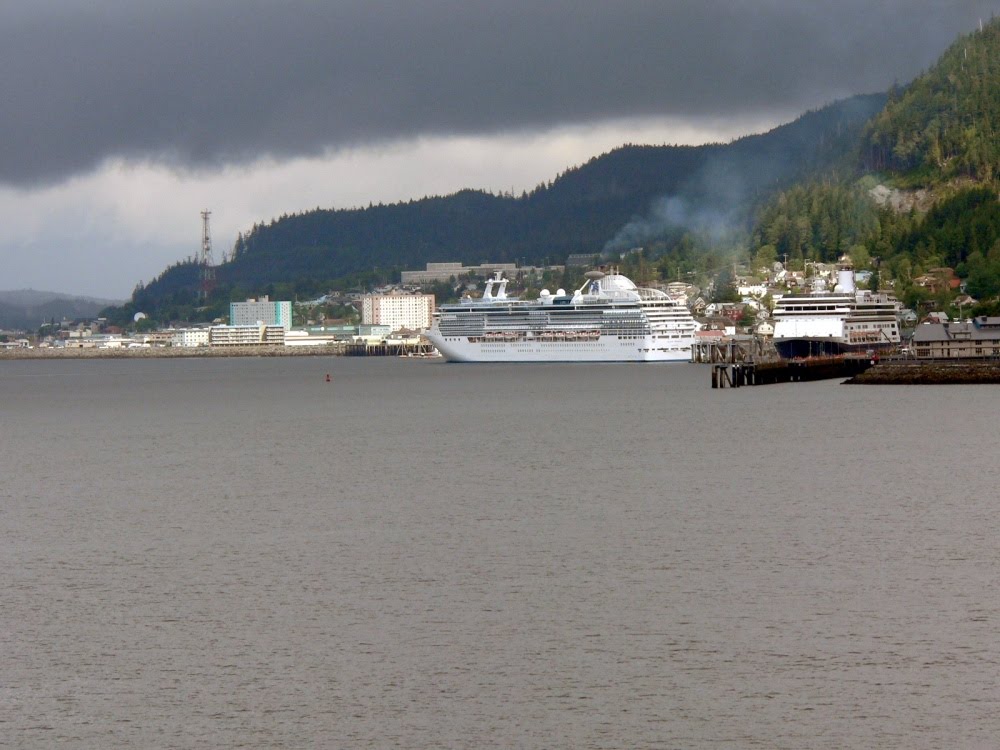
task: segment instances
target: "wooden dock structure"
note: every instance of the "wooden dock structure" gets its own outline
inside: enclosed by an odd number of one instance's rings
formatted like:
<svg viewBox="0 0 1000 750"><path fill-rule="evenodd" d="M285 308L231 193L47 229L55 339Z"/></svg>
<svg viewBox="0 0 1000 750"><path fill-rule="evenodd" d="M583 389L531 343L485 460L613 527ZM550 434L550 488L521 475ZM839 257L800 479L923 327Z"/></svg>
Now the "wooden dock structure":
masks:
<svg viewBox="0 0 1000 750"><path fill-rule="evenodd" d="M801 359L760 362L717 363L712 365L712 388L736 388L746 386L780 383L799 382L852 377L867 370L876 363L877 359L855 356L844 355L832 357L818 357Z"/></svg>
<svg viewBox="0 0 1000 750"><path fill-rule="evenodd" d="M429 342L423 341L418 344L403 342L382 341L377 343L359 342L348 342L343 344L340 353L344 356L433 356L435 352L434 348Z"/></svg>
<svg viewBox="0 0 1000 750"><path fill-rule="evenodd" d="M775 361L780 359L771 339L757 336L740 336L717 341L698 341L693 344L691 362L696 363L713 364L726 363L730 364L747 363L757 363Z"/></svg>

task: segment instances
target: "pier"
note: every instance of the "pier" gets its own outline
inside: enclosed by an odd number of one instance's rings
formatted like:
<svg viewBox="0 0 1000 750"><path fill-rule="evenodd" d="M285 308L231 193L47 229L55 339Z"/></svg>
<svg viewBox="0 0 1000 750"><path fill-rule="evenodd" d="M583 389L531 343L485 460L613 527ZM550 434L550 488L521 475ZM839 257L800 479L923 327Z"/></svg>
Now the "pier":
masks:
<svg viewBox="0 0 1000 750"><path fill-rule="evenodd" d="M712 364L726 363L730 364L772 362L780 359L771 339L754 336L745 336L716 341L697 341L692 346L691 363Z"/></svg>
<svg viewBox="0 0 1000 750"><path fill-rule="evenodd" d="M429 342L423 341L417 344L402 342L392 342L383 341L376 343L360 342L343 343L340 353L345 356L435 356L435 349Z"/></svg>
<svg viewBox="0 0 1000 750"><path fill-rule="evenodd" d="M712 365L712 388L735 388L747 386L810 381L852 377L866 371L874 365L876 360L868 357L848 356L820 357L790 360L779 360L760 362L717 363Z"/></svg>

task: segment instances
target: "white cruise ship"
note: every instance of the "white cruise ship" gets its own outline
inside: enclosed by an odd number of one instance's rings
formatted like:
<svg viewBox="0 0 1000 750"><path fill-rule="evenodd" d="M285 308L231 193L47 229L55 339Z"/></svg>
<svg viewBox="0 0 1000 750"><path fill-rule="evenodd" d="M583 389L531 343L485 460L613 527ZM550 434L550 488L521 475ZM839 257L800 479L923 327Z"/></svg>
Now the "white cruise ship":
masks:
<svg viewBox="0 0 1000 750"><path fill-rule="evenodd" d="M637 287L631 280L615 272L590 271L584 286L569 295L561 289L554 294L543 288L538 300L520 300L506 295L507 280L499 273L487 282L483 297L441 306L426 336L444 357L453 362L606 362L689 361L697 324L685 305L658 290Z"/></svg>
<svg viewBox="0 0 1000 750"><path fill-rule="evenodd" d="M778 301L773 312L774 343L779 355L785 358L817 356L829 356L857 351L878 350L896 346L901 342L899 318L902 306L893 295L856 289L853 266L845 259L838 265L838 281L832 293L819 291L810 294L785 296Z"/></svg>

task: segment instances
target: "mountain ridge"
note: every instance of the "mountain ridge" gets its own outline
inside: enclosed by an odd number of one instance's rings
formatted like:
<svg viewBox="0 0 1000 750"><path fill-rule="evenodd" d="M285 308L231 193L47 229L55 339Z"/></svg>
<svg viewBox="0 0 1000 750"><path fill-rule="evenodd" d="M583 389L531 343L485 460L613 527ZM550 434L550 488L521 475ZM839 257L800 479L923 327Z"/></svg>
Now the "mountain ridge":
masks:
<svg viewBox="0 0 1000 750"><path fill-rule="evenodd" d="M9 290L0 290L0 302L11 304L23 304L30 305L41 304L53 300L77 300L98 303L106 305L122 303L122 300L111 299L70 293L41 290L30 288Z"/></svg>
<svg viewBox="0 0 1000 750"><path fill-rule="evenodd" d="M29 289L0 290L0 328L18 330L33 330L46 321L68 319L87 319L97 317L101 312L109 307L123 304L121 300L113 300L55 292Z"/></svg>
<svg viewBox="0 0 1000 750"><path fill-rule="evenodd" d="M725 144L662 146L627 144L593 158L518 196L473 189L361 209L318 209L259 223L238 239L229 262L215 269L217 285L206 306L199 299L199 268L194 261L177 264L137 291L118 317L140 310L172 320L223 314L228 300L254 294L311 295L333 288L364 288L398 279L398 271L436 261L560 264L570 253L606 253L609 259L640 246L646 248L642 263L656 263L655 275L698 273L707 284L724 263L784 258L801 268L807 261L828 260L846 252L882 265L885 276L909 291L916 272L946 261L992 268L993 221L989 206L976 208L976 216L961 211L981 203L964 199L963 192L995 184L1000 168L1000 20L994 19L982 30L957 38L933 67L906 86L883 94L860 95L821 107L762 134L748 135ZM872 190L882 181L895 191L928 187L927 211L940 201L956 201L943 212L956 221L989 226L982 231L963 226L948 234L947 249L942 249L939 229L922 235L921 214L902 215L876 203ZM957 238L975 238L975 252L956 250Z"/></svg>
<svg viewBox="0 0 1000 750"><path fill-rule="evenodd" d="M220 290L251 293L274 285L294 283L300 292L325 291L322 287L309 288L309 281L322 285L376 268L385 274L435 261L486 262L561 263L568 254L618 249L614 242L639 243L653 239L661 230L750 221L753 203L808 172L850 169L857 159L853 151L862 127L886 103L884 94L867 94L832 103L764 133L745 136L725 144L694 146L656 146L627 144L568 169L550 181L518 196L466 189L447 196L436 196L359 209L316 209L259 224L238 239L230 262L215 269ZM199 284L195 263L181 263L167 270L133 297L134 308L148 311L162 304L193 305ZM656 200L673 199L672 211L657 212ZM645 225L647 231L618 237L624 227Z"/></svg>

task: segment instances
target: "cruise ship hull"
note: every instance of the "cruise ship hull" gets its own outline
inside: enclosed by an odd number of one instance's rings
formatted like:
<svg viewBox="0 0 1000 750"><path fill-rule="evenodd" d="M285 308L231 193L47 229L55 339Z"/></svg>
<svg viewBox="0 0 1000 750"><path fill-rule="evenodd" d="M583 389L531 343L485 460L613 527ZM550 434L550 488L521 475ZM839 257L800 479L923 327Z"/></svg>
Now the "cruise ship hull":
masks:
<svg viewBox="0 0 1000 750"><path fill-rule="evenodd" d="M690 345L666 348L651 341L621 340L606 335L592 341L547 341L543 339L524 339L516 341L505 341L475 342L464 339L446 339L432 331L424 335L448 361L455 362L665 362L690 361L691 353Z"/></svg>
<svg viewBox="0 0 1000 750"><path fill-rule="evenodd" d="M792 359L814 357L824 357L855 353L862 353L872 350L882 350L891 348L894 344L888 341L859 344L852 344L839 340L827 338L793 338L795 339L774 340L774 345L780 357L787 359Z"/></svg>

